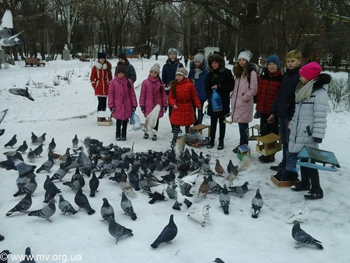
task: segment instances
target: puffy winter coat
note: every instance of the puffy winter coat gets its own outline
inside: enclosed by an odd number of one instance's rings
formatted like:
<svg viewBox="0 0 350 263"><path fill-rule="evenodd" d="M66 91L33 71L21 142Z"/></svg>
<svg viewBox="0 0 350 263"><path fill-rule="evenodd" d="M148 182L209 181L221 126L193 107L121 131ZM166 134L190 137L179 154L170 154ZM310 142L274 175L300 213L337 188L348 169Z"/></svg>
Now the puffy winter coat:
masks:
<svg viewBox="0 0 350 263"><path fill-rule="evenodd" d="M173 107L174 105L178 105L178 109L172 108L170 120L173 125L186 126L193 124L195 120L194 117L194 104L197 108L201 108L201 104L196 91L193 83L187 78L186 78L176 84L176 94L174 94L173 90L170 90L168 98L169 102L169 106Z"/></svg>
<svg viewBox="0 0 350 263"><path fill-rule="evenodd" d="M162 80L165 86L167 86L169 85L171 81L175 79L176 71L179 67L180 68L184 67L182 63L177 59L176 58L173 62L169 57L166 62L163 66L162 71Z"/></svg>
<svg viewBox="0 0 350 263"><path fill-rule="evenodd" d="M234 79L232 74L230 70L225 67L225 60L220 56L216 54L208 56L208 62L209 72L206 79L205 87L205 91L207 96L208 102L208 107L207 114L212 117L222 118L230 112L230 93L234 87ZM223 108L223 110L218 112L213 112L211 103L212 89L216 84L218 88L216 91L221 97ZM218 69L213 69L211 65L213 61L218 61L219 65Z"/></svg>
<svg viewBox="0 0 350 263"><path fill-rule="evenodd" d="M248 123L252 121L253 117L254 97L257 93L257 75L255 71L251 71L250 80L250 84L247 77L240 76L242 77L235 79L235 86L231 96L232 121L236 123Z"/></svg>
<svg viewBox="0 0 350 263"><path fill-rule="evenodd" d="M286 118L290 120L292 119L294 113L295 103L295 89L299 82L299 71L300 67L292 69L287 69L286 73L284 74L281 86L277 96L274 102L270 114L276 114L280 117Z"/></svg>
<svg viewBox="0 0 350 263"><path fill-rule="evenodd" d="M130 64L129 60L126 57L124 65L126 70L126 76L130 79L131 79L134 84L137 78L136 72L134 67ZM115 75L117 75L117 66L115 69Z"/></svg>
<svg viewBox="0 0 350 263"><path fill-rule="evenodd" d="M167 100L164 86L162 82L159 77L154 78L150 76L149 75L147 79L143 81L141 88L139 102L140 107L144 107L144 115L146 118L153 109L158 103L161 107L161 109L158 116L159 118L163 117L164 112L163 109L168 106L167 104Z"/></svg>
<svg viewBox="0 0 350 263"><path fill-rule="evenodd" d="M208 74L208 70L206 64L207 64L206 60L203 60L198 69L202 72L199 73L199 75L196 79L196 69L193 59L190 63L190 71L188 77L194 84L199 98L202 101L206 101L207 97L206 98L205 87L205 82Z"/></svg>
<svg viewBox="0 0 350 263"><path fill-rule="evenodd" d="M321 143L325 135L327 123L326 117L329 105L328 104L328 85L331 80L331 76L327 74L320 74L319 77L313 85L313 90L309 98L310 99L304 99L295 103L295 112L291 122L290 134L288 148L289 146L289 152L294 153L299 153L304 146L309 146L314 148L318 148L318 143ZM295 97L298 97L297 92Z"/></svg>
<svg viewBox="0 0 350 263"><path fill-rule="evenodd" d="M107 61L103 64L102 64L98 61L96 61L93 67L91 72L90 79L93 89L94 87L95 95L97 96L101 96L106 97L108 96L108 92L109 84L112 79L112 77L111 64Z"/></svg>
<svg viewBox="0 0 350 263"><path fill-rule="evenodd" d="M257 99L256 110L261 114L269 115L273 104L276 97L280 88L283 76L281 71L277 71L277 72L271 74L267 71L262 73L258 79L258 84Z"/></svg>
<svg viewBox="0 0 350 263"><path fill-rule="evenodd" d="M117 76L111 81L109 88L108 99L108 106L110 109L115 108L112 114L115 119L122 120L126 120L131 117L133 107L137 108L137 101L135 92L132 80L129 79L124 76L122 79Z"/></svg>

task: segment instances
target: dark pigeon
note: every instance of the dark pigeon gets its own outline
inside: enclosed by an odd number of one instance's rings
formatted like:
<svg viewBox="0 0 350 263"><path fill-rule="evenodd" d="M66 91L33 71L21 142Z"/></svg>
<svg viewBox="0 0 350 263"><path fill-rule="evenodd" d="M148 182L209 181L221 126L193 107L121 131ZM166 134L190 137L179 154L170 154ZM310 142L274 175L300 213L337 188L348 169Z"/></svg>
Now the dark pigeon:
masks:
<svg viewBox="0 0 350 263"><path fill-rule="evenodd" d="M135 214L132 204L132 203L127 197L124 191L122 192L121 207L125 214L129 216L132 220L136 220L137 218L136 212Z"/></svg>
<svg viewBox="0 0 350 263"><path fill-rule="evenodd" d="M40 144L38 147L33 150L34 153L36 157L41 156L41 154L43 151L43 144Z"/></svg>
<svg viewBox="0 0 350 263"><path fill-rule="evenodd" d="M69 201L65 200L61 194L59 196L59 209L63 212L64 216L66 213L73 214L73 215L77 213L77 212L74 208Z"/></svg>
<svg viewBox="0 0 350 263"><path fill-rule="evenodd" d="M18 88L13 88L9 89L9 92L14 95L22 96L29 99L29 100L34 101L34 100L30 94L29 95L28 87L24 88L26 89Z"/></svg>
<svg viewBox="0 0 350 263"><path fill-rule="evenodd" d="M53 137L52 139L48 146L48 149L53 151L56 147L56 144Z"/></svg>
<svg viewBox="0 0 350 263"><path fill-rule="evenodd" d="M34 257L31 252L31 248L29 247L27 247L25 251L25 253L24 260L19 263L36 263L36 260L35 262Z"/></svg>
<svg viewBox="0 0 350 263"><path fill-rule="evenodd" d="M90 180L89 181L90 193L90 197L95 197L95 193L96 193L99 186L99 180L96 176L95 172L93 170L92 172L92 176Z"/></svg>
<svg viewBox="0 0 350 263"><path fill-rule="evenodd" d="M161 243L165 243L165 242L169 243L171 241L176 237L178 230L178 229L175 223L174 222L174 217L173 213L170 217L168 225L166 225L160 234L157 238L151 245L152 248L156 249Z"/></svg>
<svg viewBox="0 0 350 263"><path fill-rule="evenodd" d="M132 230L125 227L115 222L115 221L114 217L109 217L108 219L109 227L108 229L110 234L116 239L116 245L120 239L125 236L133 236Z"/></svg>
<svg viewBox="0 0 350 263"><path fill-rule="evenodd" d="M312 245L319 249L323 249L322 243L318 240L315 239L310 235L300 228L300 224L299 221L295 220L294 219L293 224L294 224L292 230L292 236L297 243L297 247L295 248L299 248L298 244L305 245Z"/></svg>
<svg viewBox="0 0 350 263"><path fill-rule="evenodd" d="M75 134L75 136L72 140L73 149L78 148L78 145L79 141L77 137L77 134Z"/></svg>
<svg viewBox="0 0 350 263"><path fill-rule="evenodd" d="M28 146L26 142L27 141L23 141L23 144L18 147L16 151L23 153L21 154L25 153L28 148Z"/></svg>
<svg viewBox="0 0 350 263"><path fill-rule="evenodd" d="M113 207L111 206L106 198L103 198L103 204L100 211L102 217L104 221L108 221L110 217L114 218L115 216Z"/></svg>
<svg viewBox="0 0 350 263"><path fill-rule="evenodd" d="M85 194L82 193L82 189L79 189L76 194L74 199L75 203L80 207L78 208L83 208L88 213L86 214L91 215L95 213L95 210L91 207L89 202L88 199Z"/></svg>
<svg viewBox="0 0 350 263"><path fill-rule="evenodd" d="M12 135L14 136L10 139L11 140L7 142L4 146L6 149L6 147L10 147L13 148L13 146L17 143L17 139L16 136L18 135L14 134L16 135Z"/></svg>
<svg viewBox="0 0 350 263"><path fill-rule="evenodd" d="M36 172L39 173L44 170L44 171L49 172L50 172L50 171L54 164L54 160L53 160L52 156L49 156L47 161L46 161L41 165L42 166L38 168Z"/></svg>
<svg viewBox="0 0 350 263"><path fill-rule="evenodd" d="M13 208L6 213L6 216L10 216L11 215L15 212L23 212L21 213L27 212L27 210L31 207L32 203L31 192L28 192L25 197L18 202Z"/></svg>

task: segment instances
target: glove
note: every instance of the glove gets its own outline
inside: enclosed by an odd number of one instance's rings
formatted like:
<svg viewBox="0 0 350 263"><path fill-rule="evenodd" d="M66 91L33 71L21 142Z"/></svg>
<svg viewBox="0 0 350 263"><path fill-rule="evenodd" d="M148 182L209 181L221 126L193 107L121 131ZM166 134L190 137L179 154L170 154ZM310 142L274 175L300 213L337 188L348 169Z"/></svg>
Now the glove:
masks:
<svg viewBox="0 0 350 263"><path fill-rule="evenodd" d="M114 112L114 108L110 108L110 111L113 112Z"/></svg>
<svg viewBox="0 0 350 263"><path fill-rule="evenodd" d="M132 107L132 111L135 112L136 111L136 107Z"/></svg>
<svg viewBox="0 0 350 263"><path fill-rule="evenodd" d="M167 107L163 107L163 112L166 113L167 109Z"/></svg>
<svg viewBox="0 0 350 263"><path fill-rule="evenodd" d="M170 85L166 85L165 88L166 91L170 90Z"/></svg>
<svg viewBox="0 0 350 263"><path fill-rule="evenodd" d="M145 106L141 106L141 112L144 113L145 111Z"/></svg>

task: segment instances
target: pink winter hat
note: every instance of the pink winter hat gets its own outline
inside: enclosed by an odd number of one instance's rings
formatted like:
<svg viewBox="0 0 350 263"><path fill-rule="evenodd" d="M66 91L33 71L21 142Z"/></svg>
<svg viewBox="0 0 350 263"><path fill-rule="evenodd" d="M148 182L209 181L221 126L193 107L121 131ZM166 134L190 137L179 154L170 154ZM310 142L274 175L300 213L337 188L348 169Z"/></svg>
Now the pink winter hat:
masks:
<svg viewBox="0 0 350 263"><path fill-rule="evenodd" d="M322 70L321 66L317 63L315 62L311 62L301 67L299 71L299 74L305 78L309 80L310 80L314 79L318 77Z"/></svg>

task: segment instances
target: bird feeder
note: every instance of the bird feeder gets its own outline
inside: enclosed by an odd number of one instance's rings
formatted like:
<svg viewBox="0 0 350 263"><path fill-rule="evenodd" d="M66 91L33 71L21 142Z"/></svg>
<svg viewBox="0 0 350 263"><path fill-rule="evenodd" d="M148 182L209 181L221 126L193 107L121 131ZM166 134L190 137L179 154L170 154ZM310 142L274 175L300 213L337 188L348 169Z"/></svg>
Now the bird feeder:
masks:
<svg viewBox="0 0 350 263"><path fill-rule="evenodd" d="M297 164L301 166L307 167L315 169L334 172L337 171L337 168L340 168L338 161L333 152L326 151L319 149L306 146L304 146L297 156L298 159Z"/></svg>
<svg viewBox="0 0 350 263"><path fill-rule="evenodd" d="M111 126L113 123L111 116L111 115L110 111L98 111L97 115L98 119L98 120L103 119L105 120L103 121L98 121L98 126Z"/></svg>
<svg viewBox="0 0 350 263"><path fill-rule="evenodd" d="M249 146L246 144L240 146L238 146L237 153L237 155L238 159L242 161L244 156L248 156L250 159L251 154L250 150L251 150Z"/></svg>
<svg viewBox="0 0 350 263"><path fill-rule="evenodd" d="M200 134L202 134L203 130L208 129L207 137L209 138L210 136L210 126L202 124L198 124L198 125L193 126L192 125L191 130Z"/></svg>
<svg viewBox="0 0 350 263"><path fill-rule="evenodd" d="M258 137L260 133L260 125L258 124L256 124L252 126L247 129L246 132L247 136L249 141L256 140L257 140Z"/></svg>
<svg viewBox="0 0 350 263"><path fill-rule="evenodd" d="M263 155L264 156L268 156L273 154L281 150L282 146L281 148L280 136L274 133L271 133L264 136L259 136L257 139L256 151Z"/></svg>

